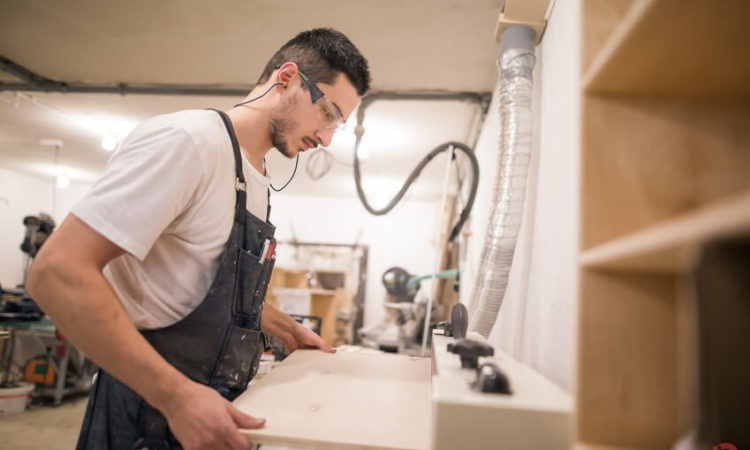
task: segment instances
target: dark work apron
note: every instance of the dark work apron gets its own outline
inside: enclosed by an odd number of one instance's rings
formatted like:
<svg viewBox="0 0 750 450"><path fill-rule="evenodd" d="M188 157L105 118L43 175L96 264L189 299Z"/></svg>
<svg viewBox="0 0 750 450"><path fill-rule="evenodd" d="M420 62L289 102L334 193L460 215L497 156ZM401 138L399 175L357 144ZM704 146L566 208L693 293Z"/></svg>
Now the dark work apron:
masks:
<svg viewBox="0 0 750 450"><path fill-rule="evenodd" d="M240 394L257 371L261 354L266 346L265 337L261 332L261 314L267 288L274 262L272 257L260 264L260 253L265 240L273 240L275 228L270 222L263 221L247 211L245 185L239 146L229 118L222 112L216 111L221 116L231 139L234 154L236 173L236 199L234 220L230 235L220 259L217 273L202 303L193 311L175 324L159 329L140 331L146 340L172 365L191 379L214 388L225 398L232 400ZM82 449L152 449L182 448L168 427L165 417L142 399L139 395L105 371L100 370L95 384L92 389L77 448Z"/></svg>

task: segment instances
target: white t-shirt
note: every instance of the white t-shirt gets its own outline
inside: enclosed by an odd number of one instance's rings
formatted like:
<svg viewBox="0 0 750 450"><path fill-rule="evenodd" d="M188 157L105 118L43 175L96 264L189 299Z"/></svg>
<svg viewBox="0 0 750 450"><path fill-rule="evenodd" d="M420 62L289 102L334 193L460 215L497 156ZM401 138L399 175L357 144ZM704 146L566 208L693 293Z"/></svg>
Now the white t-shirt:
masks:
<svg viewBox="0 0 750 450"><path fill-rule="evenodd" d="M150 329L170 325L184 317L202 302L217 271L219 259L232 227L235 201L235 165L231 142L221 117L212 110L188 110L154 117L134 130L111 157L101 178L92 189L71 211L78 218L127 252L111 261L104 269L104 275L138 329ZM267 210L267 191L270 180L250 165L243 154L243 168L247 186L247 210L265 221Z"/></svg>

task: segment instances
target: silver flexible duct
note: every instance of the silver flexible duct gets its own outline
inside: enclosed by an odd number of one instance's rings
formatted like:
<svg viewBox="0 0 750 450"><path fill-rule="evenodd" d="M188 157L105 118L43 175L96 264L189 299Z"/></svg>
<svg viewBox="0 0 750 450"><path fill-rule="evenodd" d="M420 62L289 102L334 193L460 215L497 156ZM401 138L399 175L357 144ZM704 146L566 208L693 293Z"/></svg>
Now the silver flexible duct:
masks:
<svg viewBox="0 0 750 450"><path fill-rule="evenodd" d="M532 146L532 98L533 78L532 74L536 59L534 51L535 41L535 32L527 26L510 26L503 32L498 62L499 76L498 84L500 124L499 149L500 154L491 212L469 309L469 329L488 337L496 321L507 287L509 275L521 222Z"/></svg>

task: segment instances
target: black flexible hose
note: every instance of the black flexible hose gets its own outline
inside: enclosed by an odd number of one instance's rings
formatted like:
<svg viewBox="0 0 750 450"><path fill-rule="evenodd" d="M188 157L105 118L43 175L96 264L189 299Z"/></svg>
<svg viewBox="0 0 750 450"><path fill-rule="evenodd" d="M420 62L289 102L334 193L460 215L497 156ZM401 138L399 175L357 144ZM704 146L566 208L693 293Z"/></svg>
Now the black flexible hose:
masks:
<svg viewBox="0 0 750 450"><path fill-rule="evenodd" d="M399 191L387 206L381 209L375 209L367 201L361 182L361 176L358 149L362 134L358 134L355 146L354 167L355 182L359 198L367 211L374 215L383 215L391 211L402 198L410 186L420 174L423 169L434 157L442 152L451 148L462 151L470 160L472 169L472 185L468 200L462 211L458 220L451 232L448 241L451 242L455 240L468 217L472 209L478 187L479 175L479 169L478 162L474 153L467 145L456 142L448 142L438 146L427 154L420 162L411 173Z"/></svg>

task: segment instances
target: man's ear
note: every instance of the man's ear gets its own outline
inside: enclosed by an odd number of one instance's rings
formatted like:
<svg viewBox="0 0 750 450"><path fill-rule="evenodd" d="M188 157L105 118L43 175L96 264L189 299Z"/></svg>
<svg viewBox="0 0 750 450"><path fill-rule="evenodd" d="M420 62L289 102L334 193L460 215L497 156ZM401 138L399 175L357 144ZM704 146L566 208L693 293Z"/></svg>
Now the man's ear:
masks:
<svg viewBox="0 0 750 450"><path fill-rule="evenodd" d="M288 87L291 80L297 74L299 70L297 64L293 62L287 62L280 66L277 73L278 82L282 83L283 87Z"/></svg>

